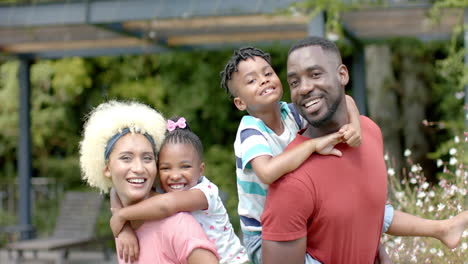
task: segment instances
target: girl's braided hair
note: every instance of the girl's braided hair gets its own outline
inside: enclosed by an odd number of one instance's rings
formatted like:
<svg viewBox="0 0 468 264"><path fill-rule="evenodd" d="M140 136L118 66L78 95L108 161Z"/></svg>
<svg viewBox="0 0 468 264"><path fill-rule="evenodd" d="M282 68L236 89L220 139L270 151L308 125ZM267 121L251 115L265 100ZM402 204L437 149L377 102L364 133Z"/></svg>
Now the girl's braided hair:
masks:
<svg viewBox="0 0 468 264"><path fill-rule="evenodd" d="M161 147L162 149L167 143L178 144L180 143L185 144L191 144L194 148L199 156L200 160L203 160L203 146L201 141L199 137L193 132L188 124L185 120L185 127L181 128L180 126L176 126L172 131L166 130L166 135ZM176 116L169 119L174 122L180 122L180 117Z"/></svg>

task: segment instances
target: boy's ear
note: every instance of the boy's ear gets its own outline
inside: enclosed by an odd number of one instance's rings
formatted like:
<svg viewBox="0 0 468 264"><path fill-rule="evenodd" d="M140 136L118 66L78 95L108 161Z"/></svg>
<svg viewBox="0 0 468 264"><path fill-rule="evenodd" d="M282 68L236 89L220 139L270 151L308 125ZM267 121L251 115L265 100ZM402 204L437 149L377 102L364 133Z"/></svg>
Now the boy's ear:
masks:
<svg viewBox="0 0 468 264"><path fill-rule="evenodd" d="M234 97L233 101L234 101L235 106L241 111L247 110L246 109L246 105L243 101L243 100L238 97Z"/></svg>

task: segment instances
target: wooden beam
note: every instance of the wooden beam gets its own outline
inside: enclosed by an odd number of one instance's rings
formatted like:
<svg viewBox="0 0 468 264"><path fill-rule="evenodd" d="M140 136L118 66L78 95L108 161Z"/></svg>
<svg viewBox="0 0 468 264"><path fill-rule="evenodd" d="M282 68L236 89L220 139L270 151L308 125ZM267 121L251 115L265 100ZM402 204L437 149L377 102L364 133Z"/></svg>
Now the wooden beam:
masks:
<svg viewBox="0 0 468 264"><path fill-rule="evenodd" d="M462 10L456 9L447 9L443 10L440 23L434 23L428 16L429 8L423 7L418 8L396 9L389 8L387 9L370 9L346 12L342 16L344 25L350 30L359 38L405 37L406 36L418 37L426 35L450 35L455 25L462 24Z"/></svg>
<svg viewBox="0 0 468 264"><path fill-rule="evenodd" d="M169 46L186 45L214 44L225 43L252 42L274 41L277 40L290 40L299 39L303 38L307 36L307 31L290 31L288 32L260 32L238 33L230 34L226 35L214 34L207 34L205 35L201 34L190 36L176 36L168 38L168 42Z"/></svg>
<svg viewBox="0 0 468 264"><path fill-rule="evenodd" d="M128 29L164 30L173 29L203 29L215 27L242 27L259 26L292 25L300 24L304 25L308 23L310 19L306 16L266 15L246 15L242 16L228 16L206 17L202 17L183 19L185 18L143 21L133 21L125 22L122 26Z"/></svg>
<svg viewBox="0 0 468 264"><path fill-rule="evenodd" d="M144 40L133 38L121 38L119 39L89 40L76 41L70 42L57 42L23 43L19 43L0 47L0 50L4 52L19 53L30 53L46 51L63 50L85 49L87 48L91 49L102 48L129 47L130 46L150 46L153 44Z"/></svg>

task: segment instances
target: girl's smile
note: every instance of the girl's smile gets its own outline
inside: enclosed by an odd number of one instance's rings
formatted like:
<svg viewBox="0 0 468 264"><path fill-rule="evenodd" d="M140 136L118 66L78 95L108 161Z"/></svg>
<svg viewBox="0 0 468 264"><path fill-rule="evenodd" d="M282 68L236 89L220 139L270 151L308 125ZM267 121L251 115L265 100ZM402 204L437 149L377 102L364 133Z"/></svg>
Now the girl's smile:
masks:
<svg viewBox="0 0 468 264"><path fill-rule="evenodd" d="M192 144L188 143L175 143L167 142L161 149L159 155L159 174L162 188L167 192L186 190L188 190L197 184L204 171L205 164L201 160Z"/></svg>

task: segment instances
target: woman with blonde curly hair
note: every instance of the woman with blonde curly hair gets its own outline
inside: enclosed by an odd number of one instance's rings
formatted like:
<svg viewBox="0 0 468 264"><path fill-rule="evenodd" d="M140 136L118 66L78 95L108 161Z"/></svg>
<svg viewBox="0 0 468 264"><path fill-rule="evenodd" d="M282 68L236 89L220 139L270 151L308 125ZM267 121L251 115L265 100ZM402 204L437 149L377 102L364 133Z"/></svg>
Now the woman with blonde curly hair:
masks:
<svg viewBox="0 0 468 264"><path fill-rule="evenodd" d="M83 137L80 143L80 164L83 178L90 186L98 188L101 192L107 193L112 186L121 200L123 206L128 206L158 194L152 190L157 171L156 164L157 154L164 138L166 122L162 115L155 110L143 104L135 102L110 101L101 104L90 113L84 126ZM208 239L201 227L189 213L179 213L159 221L131 221L130 225L135 229L140 244L139 263L219 263L216 248ZM120 237L116 237L116 245L118 249ZM119 258L119 264L127 261Z"/></svg>

